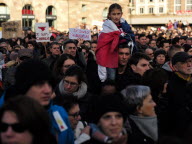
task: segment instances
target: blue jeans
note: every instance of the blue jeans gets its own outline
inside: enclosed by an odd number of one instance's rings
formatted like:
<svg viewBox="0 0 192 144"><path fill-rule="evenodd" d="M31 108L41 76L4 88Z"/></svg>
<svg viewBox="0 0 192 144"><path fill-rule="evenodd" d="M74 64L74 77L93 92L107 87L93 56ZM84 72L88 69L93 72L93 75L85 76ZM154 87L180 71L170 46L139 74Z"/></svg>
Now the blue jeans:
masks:
<svg viewBox="0 0 192 144"><path fill-rule="evenodd" d="M107 70L107 79L114 80L115 80L116 74L116 69L114 68L106 68Z"/></svg>

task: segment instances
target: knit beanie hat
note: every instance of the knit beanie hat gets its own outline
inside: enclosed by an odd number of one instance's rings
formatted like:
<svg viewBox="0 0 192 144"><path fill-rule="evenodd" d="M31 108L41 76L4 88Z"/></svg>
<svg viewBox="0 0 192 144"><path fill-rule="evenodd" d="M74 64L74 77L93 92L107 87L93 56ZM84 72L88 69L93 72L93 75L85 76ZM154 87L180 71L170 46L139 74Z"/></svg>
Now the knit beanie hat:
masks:
<svg viewBox="0 0 192 144"><path fill-rule="evenodd" d="M41 84L45 82L48 82L53 88L55 84L54 79L52 73L48 66L43 62L39 60L35 59L30 59L21 63L17 68L15 76L15 86L19 94L24 94L28 91L30 87L37 84Z"/></svg>
<svg viewBox="0 0 192 144"><path fill-rule="evenodd" d="M93 115L94 119L93 121L95 124L99 124L98 123L100 119L105 113L110 112L118 112L122 114L124 120L124 122L127 116L125 108L124 109L123 96L121 94L117 93L114 94L99 96L95 103L95 106Z"/></svg>
<svg viewBox="0 0 192 144"><path fill-rule="evenodd" d="M154 56L154 60L156 60L157 56L161 54L165 56L166 56L166 54L165 50L160 49L160 50L155 51Z"/></svg>

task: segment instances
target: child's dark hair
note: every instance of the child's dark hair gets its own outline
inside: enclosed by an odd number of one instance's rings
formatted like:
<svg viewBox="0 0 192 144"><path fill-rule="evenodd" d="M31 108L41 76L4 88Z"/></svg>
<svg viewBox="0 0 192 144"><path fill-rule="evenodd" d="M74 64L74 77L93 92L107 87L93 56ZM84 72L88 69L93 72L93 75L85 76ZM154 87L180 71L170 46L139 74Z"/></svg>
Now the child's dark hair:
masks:
<svg viewBox="0 0 192 144"><path fill-rule="evenodd" d="M110 5L107 18L110 19L109 14L115 9L119 9L122 13L122 8L119 4L115 3L111 4L113 5Z"/></svg>

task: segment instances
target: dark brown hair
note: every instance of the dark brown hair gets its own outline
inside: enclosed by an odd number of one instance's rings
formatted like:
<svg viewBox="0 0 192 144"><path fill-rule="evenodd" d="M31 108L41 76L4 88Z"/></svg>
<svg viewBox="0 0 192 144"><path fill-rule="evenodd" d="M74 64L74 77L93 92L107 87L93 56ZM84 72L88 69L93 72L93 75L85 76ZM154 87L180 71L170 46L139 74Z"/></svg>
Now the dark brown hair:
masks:
<svg viewBox="0 0 192 144"><path fill-rule="evenodd" d="M109 16L111 12L115 9L119 9L122 13L122 8L119 4L115 3L111 5L110 5L107 18L110 19Z"/></svg>

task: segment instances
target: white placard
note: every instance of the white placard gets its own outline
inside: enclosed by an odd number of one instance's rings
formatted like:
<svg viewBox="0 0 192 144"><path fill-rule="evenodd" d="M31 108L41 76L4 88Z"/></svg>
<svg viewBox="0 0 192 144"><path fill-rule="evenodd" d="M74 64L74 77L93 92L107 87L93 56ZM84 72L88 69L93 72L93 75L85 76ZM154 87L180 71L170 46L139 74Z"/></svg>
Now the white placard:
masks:
<svg viewBox="0 0 192 144"><path fill-rule="evenodd" d="M86 40L91 40L91 31L89 30L83 29L69 28L69 38L72 39L80 39L78 38Z"/></svg>
<svg viewBox="0 0 192 144"><path fill-rule="evenodd" d="M36 36L36 42L49 42L50 40L49 28L48 23L37 23L35 24Z"/></svg>

